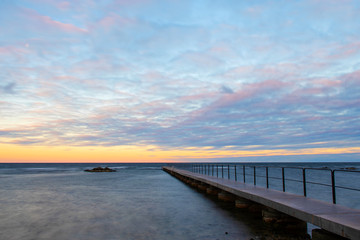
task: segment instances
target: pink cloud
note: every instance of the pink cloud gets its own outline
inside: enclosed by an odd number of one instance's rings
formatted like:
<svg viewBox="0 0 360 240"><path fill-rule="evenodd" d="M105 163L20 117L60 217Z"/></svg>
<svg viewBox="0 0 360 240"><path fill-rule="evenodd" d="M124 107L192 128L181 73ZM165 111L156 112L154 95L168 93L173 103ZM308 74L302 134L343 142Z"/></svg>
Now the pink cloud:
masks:
<svg viewBox="0 0 360 240"><path fill-rule="evenodd" d="M248 65L244 65L246 66L239 66L231 69L224 73L223 76L226 78L238 78L251 73L254 71L254 66Z"/></svg>
<svg viewBox="0 0 360 240"><path fill-rule="evenodd" d="M257 79L261 80L266 79L291 79L295 76L300 72L300 68L304 68L298 64L292 63L288 63L284 62L286 63L281 63L269 65L261 65L257 66L253 65L245 65L232 68L228 70L224 73L222 75L223 78L232 79Z"/></svg>
<svg viewBox="0 0 360 240"><path fill-rule="evenodd" d="M343 75L340 79L343 80L343 85L345 88L350 87L354 88L359 87L360 87L360 70L358 70L351 73Z"/></svg>
<svg viewBox="0 0 360 240"><path fill-rule="evenodd" d="M258 6L252 6L245 9L245 14L252 15L250 16L257 17L263 13L265 9L264 10L264 6L256 5Z"/></svg>
<svg viewBox="0 0 360 240"><path fill-rule="evenodd" d="M203 108L196 110L191 113L191 119L188 121L194 121L203 118L207 118L207 114L214 112L218 109L225 108L237 104L237 103L247 99L255 98L259 96L263 96L265 94L272 94L276 92L280 94L281 90L292 85L292 83L288 83L277 80L267 80L262 82L254 83L243 85L243 87L237 91L231 94L222 94L220 98L216 100L211 104Z"/></svg>
<svg viewBox="0 0 360 240"><path fill-rule="evenodd" d="M329 108L351 108L354 106L359 106L360 101L355 95L351 96L349 89L354 89L354 93L359 86L360 88L360 71L356 71L333 79L324 78L303 80L301 81L308 83L304 86L299 86L294 90L290 93L283 97L282 101L290 104L294 104L306 106L310 105L313 107L323 108L325 105ZM347 91L347 98L344 98L345 91Z"/></svg>
<svg viewBox="0 0 360 240"><path fill-rule="evenodd" d="M320 48L313 52L309 57L313 59L319 59L329 61L346 59L357 55L358 54L360 54L360 41L356 40L342 45L335 43L331 43L324 45Z"/></svg>
<svg viewBox="0 0 360 240"><path fill-rule="evenodd" d="M217 96L218 94L219 93L209 92L202 92L202 93L190 95L184 96L178 99L182 102L197 101L207 99L211 99Z"/></svg>
<svg viewBox="0 0 360 240"><path fill-rule="evenodd" d="M308 1L312 6L315 13L319 14L319 12L335 13L344 12L345 12L349 14L353 11L349 11L352 7L354 1L352 0L308 0Z"/></svg>
<svg viewBox="0 0 360 240"><path fill-rule="evenodd" d="M17 63L24 64L28 61L27 60L28 56L32 54L33 52L34 51L30 48L26 47L26 44L22 45L24 46L8 46L0 47L0 63L4 61L9 61L10 59L17 62Z"/></svg>
<svg viewBox="0 0 360 240"><path fill-rule="evenodd" d="M335 78L335 80L326 78L322 78L320 79L316 79L312 81L313 84L324 87L334 87L339 86L341 85L341 81L340 80L336 80Z"/></svg>
<svg viewBox="0 0 360 240"><path fill-rule="evenodd" d="M217 43L208 49L208 53L213 56L215 56L221 59L226 60L230 58L237 58L238 56L236 52L234 51L233 47L229 44L225 42L221 42ZM228 31L234 31L232 29Z"/></svg>
<svg viewBox="0 0 360 240"><path fill-rule="evenodd" d="M232 52L230 47L225 45L219 45L211 47L210 52L217 54L228 54Z"/></svg>
<svg viewBox="0 0 360 240"><path fill-rule="evenodd" d="M314 87L310 88L304 88L297 90L292 93L293 96L303 97L316 95L321 94L323 94L325 92L324 88L318 87Z"/></svg>
<svg viewBox="0 0 360 240"><path fill-rule="evenodd" d="M80 28L75 26L75 25L70 24L62 23L58 21L53 20L49 17L47 16L43 16L45 17L42 17L43 22L49 25L67 32L77 32L84 33L88 31L85 29Z"/></svg>
<svg viewBox="0 0 360 240"><path fill-rule="evenodd" d="M85 29L81 28L69 23L63 23L59 21L57 21L48 16L40 15L37 11L30 9L26 9L24 8L22 12L27 19L31 21L27 23L30 24L30 27L37 27L37 28L42 30L43 29L54 31L58 31L70 33L85 33L89 32Z"/></svg>
<svg viewBox="0 0 360 240"><path fill-rule="evenodd" d="M99 76L103 75L104 76L109 73L116 74L123 74L135 71L134 67L121 59L116 59L116 61L112 58L108 56L102 55L98 55L97 58L91 59L87 59L80 61L75 62L70 68L70 73L74 76L79 79L73 79L74 81L79 81L88 84L88 86L94 86L94 84L101 86L101 82L98 81L94 75ZM61 80L65 81L67 76ZM87 80L84 79L85 75ZM72 79L69 79L70 82Z"/></svg>
<svg viewBox="0 0 360 240"><path fill-rule="evenodd" d="M111 15L106 16L99 21L98 23L101 27L110 28L114 26L131 26L136 24L139 22L135 19L127 18L125 18L114 13L109 14Z"/></svg>
<svg viewBox="0 0 360 240"><path fill-rule="evenodd" d="M353 0L309 0L309 2L313 2L312 3L324 5L324 7L330 7L327 5L339 5L348 4L353 2Z"/></svg>
<svg viewBox="0 0 360 240"><path fill-rule="evenodd" d="M62 10L67 10L71 7L71 3L66 1L64 1L59 3L58 2L57 7Z"/></svg>
<svg viewBox="0 0 360 240"><path fill-rule="evenodd" d="M347 58L355 55L360 53L360 41L355 41L343 46L340 46L337 50L337 52L329 57L332 59Z"/></svg>
<svg viewBox="0 0 360 240"><path fill-rule="evenodd" d="M50 6L58 9L63 11L72 9L76 8L77 9L83 8L85 6L94 6L95 3L94 0L66 0L62 1L58 0L32 0L36 3L43 5L50 5Z"/></svg>
<svg viewBox="0 0 360 240"><path fill-rule="evenodd" d="M28 50L25 44L24 47L10 46L8 46L0 47L0 55L13 55L14 53L17 54L26 54L30 52L29 48Z"/></svg>
<svg viewBox="0 0 360 240"><path fill-rule="evenodd" d="M143 4L151 2L151 0L116 0L114 3L114 5L120 6L129 5L134 5Z"/></svg>
<svg viewBox="0 0 360 240"><path fill-rule="evenodd" d="M180 56L177 60L180 64L189 64L192 66L196 65L195 66L203 68L211 68L219 66L222 62L220 59L204 52L194 52L190 51L185 53Z"/></svg>

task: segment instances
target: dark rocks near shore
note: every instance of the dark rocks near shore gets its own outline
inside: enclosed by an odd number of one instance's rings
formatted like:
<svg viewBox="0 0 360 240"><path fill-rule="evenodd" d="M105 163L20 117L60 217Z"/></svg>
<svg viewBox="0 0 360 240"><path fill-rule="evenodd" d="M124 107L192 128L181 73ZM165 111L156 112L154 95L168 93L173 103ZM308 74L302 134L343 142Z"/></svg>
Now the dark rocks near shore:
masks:
<svg viewBox="0 0 360 240"><path fill-rule="evenodd" d="M343 169L347 170L357 170L357 168L355 167L347 167Z"/></svg>
<svg viewBox="0 0 360 240"><path fill-rule="evenodd" d="M101 167L95 167L97 168L83 170L86 172L116 172L116 170L108 168L108 167L103 168Z"/></svg>

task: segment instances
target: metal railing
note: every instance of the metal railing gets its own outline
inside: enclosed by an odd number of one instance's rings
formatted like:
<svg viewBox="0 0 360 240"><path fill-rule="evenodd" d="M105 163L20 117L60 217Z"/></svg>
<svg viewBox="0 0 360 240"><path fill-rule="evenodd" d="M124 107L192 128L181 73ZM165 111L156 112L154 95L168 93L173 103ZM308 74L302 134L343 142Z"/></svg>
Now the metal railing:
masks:
<svg viewBox="0 0 360 240"><path fill-rule="evenodd" d="M319 186L331 188L331 193L332 203L337 204L337 198L336 193L338 189L360 192L360 188L357 187L347 186L336 184L336 177L340 172L348 174L349 173L356 173L360 179L360 171L355 170L335 169L333 170L328 168L294 167L261 166L240 165L234 164L192 164L190 170L196 173L203 174L220 178L225 178L246 183L251 183L255 185L261 180L263 185L267 188L271 188L270 185L275 181L281 182L276 187L281 187L282 191L286 192L288 184L295 183L300 183L302 186L302 195L306 197L309 189L309 185L314 186ZM327 179L328 182L315 181L322 175L321 180ZM270 170L276 174L270 175ZM298 176L298 178L294 178L293 174Z"/></svg>

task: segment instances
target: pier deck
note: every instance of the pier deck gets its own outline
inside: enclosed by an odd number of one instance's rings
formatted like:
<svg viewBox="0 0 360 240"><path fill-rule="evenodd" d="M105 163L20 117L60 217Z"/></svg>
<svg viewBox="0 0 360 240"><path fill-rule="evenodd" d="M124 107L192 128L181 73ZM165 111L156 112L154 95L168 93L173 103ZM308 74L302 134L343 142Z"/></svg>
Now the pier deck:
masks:
<svg viewBox="0 0 360 240"><path fill-rule="evenodd" d="M217 188L239 197L247 199L271 208L301 220L315 225L323 229L338 235L351 239L360 239L360 210L352 209L342 206L321 201L293 194L265 188L225 179L204 175L170 167L163 167L163 170L171 174L175 173L180 175L203 183Z"/></svg>

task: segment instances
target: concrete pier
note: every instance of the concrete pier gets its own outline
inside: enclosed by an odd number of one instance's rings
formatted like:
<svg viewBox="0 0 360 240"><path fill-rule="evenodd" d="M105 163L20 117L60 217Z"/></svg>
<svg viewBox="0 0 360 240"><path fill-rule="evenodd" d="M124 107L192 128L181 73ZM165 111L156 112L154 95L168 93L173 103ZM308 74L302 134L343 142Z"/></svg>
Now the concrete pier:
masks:
<svg viewBox="0 0 360 240"><path fill-rule="evenodd" d="M340 239L346 238L356 240L360 239L360 210L352 209L346 207L317 200L293 194L246 184L226 179L209 176L169 167L163 167L163 170L177 177L185 177L205 184L207 188L212 187L219 190L219 194L228 194L233 197L234 205L239 199L238 205L246 207L249 202L249 208L255 205L257 209L262 209L262 213L265 221L273 222L286 221L287 223L292 221L302 227L301 221L310 223L317 226L322 229L315 232L314 240L325 238L331 236ZM241 202L243 198L248 201Z"/></svg>

